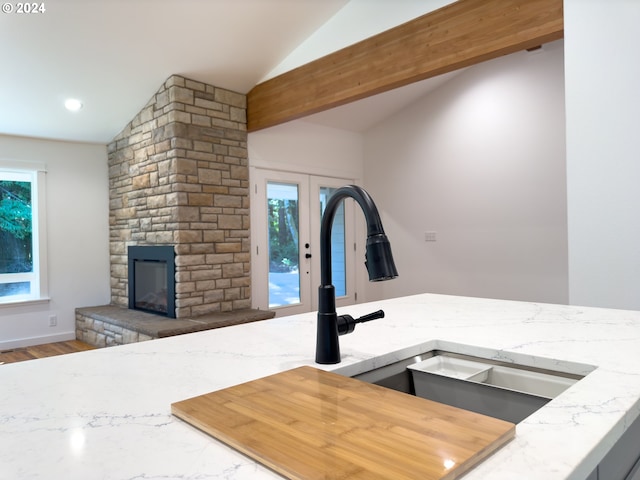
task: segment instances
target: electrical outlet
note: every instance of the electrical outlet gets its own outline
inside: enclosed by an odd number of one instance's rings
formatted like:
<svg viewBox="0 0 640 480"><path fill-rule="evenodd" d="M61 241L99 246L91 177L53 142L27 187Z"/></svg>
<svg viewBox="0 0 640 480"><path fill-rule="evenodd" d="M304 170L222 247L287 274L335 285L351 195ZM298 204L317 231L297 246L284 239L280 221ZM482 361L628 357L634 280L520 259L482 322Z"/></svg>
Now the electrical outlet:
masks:
<svg viewBox="0 0 640 480"><path fill-rule="evenodd" d="M429 232L425 232L425 241L428 242L435 242L436 240L436 232L434 231L427 231Z"/></svg>
<svg viewBox="0 0 640 480"><path fill-rule="evenodd" d="M50 315L49 318L49 325L50 327L54 327L57 326L57 316L55 315Z"/></svg>

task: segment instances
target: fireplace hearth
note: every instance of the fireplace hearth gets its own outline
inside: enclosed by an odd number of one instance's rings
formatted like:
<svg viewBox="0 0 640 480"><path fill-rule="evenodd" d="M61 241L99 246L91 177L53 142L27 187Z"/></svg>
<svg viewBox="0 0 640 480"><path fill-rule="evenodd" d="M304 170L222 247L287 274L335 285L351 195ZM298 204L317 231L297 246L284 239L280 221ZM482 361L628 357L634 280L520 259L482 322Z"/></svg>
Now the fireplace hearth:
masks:
<svg viewBox="0 0 640 480"><path fill-rule="evenodd" d="M129 308L166 316L175 319L175 252L173 246L128 246L128 286Z"/></svg>

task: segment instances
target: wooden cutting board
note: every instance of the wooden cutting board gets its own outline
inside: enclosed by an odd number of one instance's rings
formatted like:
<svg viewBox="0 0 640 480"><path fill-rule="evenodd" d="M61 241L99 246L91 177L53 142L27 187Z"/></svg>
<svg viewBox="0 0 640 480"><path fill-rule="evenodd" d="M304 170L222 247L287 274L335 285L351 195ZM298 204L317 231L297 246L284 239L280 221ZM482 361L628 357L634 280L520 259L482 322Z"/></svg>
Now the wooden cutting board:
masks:
<svg viewBox="0 0 640 480"><path fill-rule="evenodd" d="M173 414L288 478L309 480L314 479L395 479L456 479L510 440L516 434L514 424L317 369L305 366L175 403L171 406Z"/></svg>

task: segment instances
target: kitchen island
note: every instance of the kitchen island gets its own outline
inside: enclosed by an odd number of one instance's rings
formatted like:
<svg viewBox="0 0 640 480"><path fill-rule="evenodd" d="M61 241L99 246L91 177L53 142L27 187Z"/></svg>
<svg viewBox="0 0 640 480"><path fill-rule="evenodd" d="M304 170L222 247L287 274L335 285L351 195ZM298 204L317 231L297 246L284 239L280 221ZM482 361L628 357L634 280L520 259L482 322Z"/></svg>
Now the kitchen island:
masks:
<svg viewBox="0 0 640 480"><path fill-rule="evenodd" d="M310 365L351 376L407 356L435 349L453 348L472 354L479 352L501 361L527 363L538 368L563 371L588 366L582 379L516 426L516 438L468 473L464 479L586 479L640 414L640 312L425 294L351 306L338 311L357 317L382 307L387 317L357 327L354 333L340 337L342 363L322 366L314 364L316 319L314 313L279 318L140 343L0 366L0 479L262 479L281 478L273 472L171 415L172 403L304 365Z"/></svg>

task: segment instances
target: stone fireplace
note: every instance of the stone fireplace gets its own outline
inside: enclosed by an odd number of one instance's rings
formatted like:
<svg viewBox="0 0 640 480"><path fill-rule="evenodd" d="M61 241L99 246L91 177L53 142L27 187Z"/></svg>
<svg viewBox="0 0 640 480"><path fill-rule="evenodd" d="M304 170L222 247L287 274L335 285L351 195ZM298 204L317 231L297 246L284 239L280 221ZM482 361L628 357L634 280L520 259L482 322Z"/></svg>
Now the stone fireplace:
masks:
<svg viewBox="0 0 640 480"><path fill-rule="evenodd" d="M175 317L181 318L246 309L251 307L249 224L249 194L246 119L246 99L243 95L175 75L170 77L138 114L109 145L111 301L114 305L129 306L128 247L172 245L175 252Z"/></svg>

